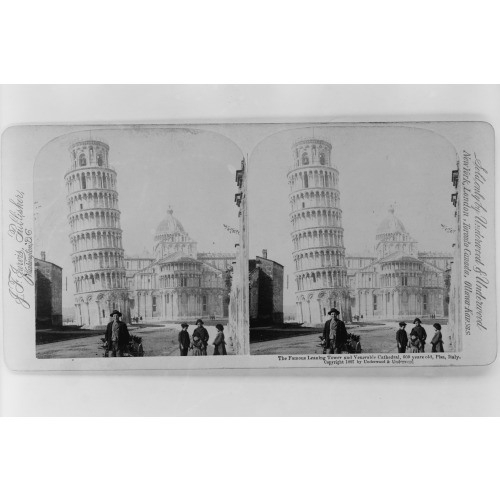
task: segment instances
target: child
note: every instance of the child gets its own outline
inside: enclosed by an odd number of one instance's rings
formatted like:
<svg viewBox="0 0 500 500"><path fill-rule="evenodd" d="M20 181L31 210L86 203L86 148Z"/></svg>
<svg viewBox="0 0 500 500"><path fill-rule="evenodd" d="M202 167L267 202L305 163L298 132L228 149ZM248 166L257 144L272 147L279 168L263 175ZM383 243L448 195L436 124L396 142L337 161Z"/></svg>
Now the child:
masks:
<svg viewBox="0 0 500 500"><path fill-rule="evenodd" d="M412 332L410 335L408 346L410 348L410 352L412 353L416 353L420 352L421 343L420 340L416 334Z"/></svg>
<svg viewBox="0 0 500 500"><path fill-rule="evenodd" d="M214 355L227 355L227 353L225 345L224 334L223 332L224 328L222 324L217 324L216 327L217 331L217 335L213 343L214 347Z"/></svg>
<svg viewBox="0 0 500 500"><path fill-rule="evenodd" d="M435 323L433 326L435 329L435 334L431 342L432 346L432 352L444 352L443 341L442 339L441 326L439 323Z"/></svg>
<svg viewBox="0 0 500 500"><path fill-rule="evenodd" d="M203 354L202 350L203 350L204 345L198 333L194 333L192 339L192 343L191 347L193 350L193 356L202 356Z"/></svg>

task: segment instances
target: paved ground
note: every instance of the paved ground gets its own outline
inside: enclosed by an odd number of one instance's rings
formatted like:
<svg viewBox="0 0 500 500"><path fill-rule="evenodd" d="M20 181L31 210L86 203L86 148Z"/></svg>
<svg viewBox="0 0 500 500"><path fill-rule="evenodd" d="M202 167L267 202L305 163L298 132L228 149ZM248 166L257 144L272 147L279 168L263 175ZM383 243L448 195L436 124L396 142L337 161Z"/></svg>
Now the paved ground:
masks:
<svg viewBox="0 0 500 500"><path fill-rule="evenodd" d="M65 329L60 331L42 330L37 332L37 358L93 358L104 354L101 339L104 335L104 332ZM322 332L322 328L296 328L290 329L258 329L257 333L252 330L250 349L252 355L279 354L321 354L323 351L318 337ZM177 337L180 328L180 324L163 324L134 325L129 327L130 333L142 337L144 356L179 356ZM377 323L347 325L348 331L359 335L363 353L388 353L397 352L395 337L398 326L397 322ZM214 326L205 324L210 336L208 351L208 355L213 355L213 347L211 343L217 334ZM434 333L433 320L423 323L429 342ZM447 325L442 326L443 339L447 337ZM226 347L229 355L234 353L229 342ZM426 343L426 352L431 350L431 345ZM188 331L192 334L195 326L190 326ZM408 324L407 331L411 331L412 325Z"/></svg>
<svg viewBox="0 0 500 500"><path fill-rule="evenodd" d="M308 327L308 333L292 332L286 337L282 337L282 331L277 332L280 338L275 339L271 339L271 332L264 337L268 340L262 341L253 341L250 345L251 355L286 354L322 354L323 348L319 345L320 341L318 337L323 333L321 328L314 329ZM366 326L356 325L351 326L347 325L347 331L359 335L363 353L397 353L397 347L395 339L396 331L399 329L398 322L392 322L382 323L378 325L370 324ZM431 347L429 343L434 334L434 329L431 324L435 321L430 320L430 323L422 323L427 333L428 339L426 346L426 352L431 352ZM447 337L447 326L443 324L442 329L443 338ZM408 324L406 328L407 332L410 332L413 325Z"/></svg>
<svg viewBox="0 0 500 500"><path fill-rule="evenodd" d="M105 332L85 331L72 331L66 329L60 332L48 330L37 332L37 345L36 349L38 358L90 358L103 356L104 352L101 340ZM167 324L129 326L130 335L136 335L142 338L142 343L144 350L144 356L179 356L177 337L180 330L180 324ZM216 333L215 326L205 325L210 336L207 355L213 355L213 347L211 343L215 339ZM232 346L228 343L226 347L228 354L233 354ZM195 327L191 325L188 330L191 335Z"/></svg>

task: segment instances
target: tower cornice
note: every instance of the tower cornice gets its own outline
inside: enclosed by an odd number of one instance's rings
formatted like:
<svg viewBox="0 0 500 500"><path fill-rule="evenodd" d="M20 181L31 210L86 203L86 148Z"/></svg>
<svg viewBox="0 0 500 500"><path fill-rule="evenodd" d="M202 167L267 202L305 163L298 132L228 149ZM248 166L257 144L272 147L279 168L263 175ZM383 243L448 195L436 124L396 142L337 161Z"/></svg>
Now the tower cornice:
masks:
<svg viewBox="0 0 500 500"><path fill-rule="evenodd" d="M95 233L101 231L115 231L116 233L120 233L120 236L123 232L124 231L120 228L110 227L93 227L95 228L85 229L79 230L68 233L70 237L78 234Z"/></svg>
<svg viewBox="0 0 500 500"><path fill-rule="evenodd" d="M330 142L325 138L300 138L293 142L293 143L291 147L292 150L299 146L303 144L321 144L330 149L332 149L332 146Z"/></svg>
<svg viewBox="0 0 500 500"><path fill-rule="evenodd" d="M68 221L71 217L72 217L79 214L80 213L95 212L108 211L114 212L119 215L121 214L120 210L115 208L105 207L96 207L94 208L79 209L69 213L67 216Z"/></svg>
<svg viewBox="0 0 500 500"><path fill-rule="evenodd" d="M342 232L345 230L341 227L323 226L311 226L304 229L299 229L295 230L290 233L292 237L293 237L299 234L303 234L312 231L324 230L331 231L335 231Z"/></svg>
<svg viewBox="0 0 500 500"><path fill-rule="evenodd" d="M91 139L87 139L89 140L84 140L73 143L69 146L68 151L72 151L77 148L81 146L92 145L98 145L102 147L108 151L109 153L109 145L99 140Z"/></svg>
<svg viewBox="0 0 500 500"><path fill-rule="evenodd" d="M319 162L315 161L307 165L294 165L290 166L287 175L288 176L299 171L304 171L314 169L322 169L330 171L334 171L339 174L339 168L335 165L321 165Z"/></svg>
<svg viewBox="0 0 500 500"><path fill-rule="evenodd" d="M301 208L294 211L290 211L290 216L303 212L311 211L316 210L334 210L338 212L340 214L342 214L342 209L335 207L314 206L314 207ZM332 226L330 226L330 228L335 228Z"/></svg>
<svg viewBox="0 0 500 500"><path fill-rule="evenodd" d="M77 166L74 168L67 170L65 174L64 173L64 178L66 178L69 174L74 173L78 173L85 170L98 171L102 171L106 173L111 172L115 174L116 176L116 170L111 166L95 166L87 165L85 166Z"/></svg>

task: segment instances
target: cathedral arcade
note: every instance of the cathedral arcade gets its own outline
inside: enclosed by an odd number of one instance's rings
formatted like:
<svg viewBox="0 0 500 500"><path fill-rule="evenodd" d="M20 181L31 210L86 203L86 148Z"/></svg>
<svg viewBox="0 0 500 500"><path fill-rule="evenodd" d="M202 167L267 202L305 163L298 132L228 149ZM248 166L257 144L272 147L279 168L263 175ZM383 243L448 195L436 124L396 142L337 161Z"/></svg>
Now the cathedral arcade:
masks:
<svg viewBox="0 0 500 500"><path fill-rule="evenodd" d="M223 318L228 316L228 291L226 285L226 274L235 255L211 253L197 254L197 242L191 238L178 219L173 216L173 210L169 209L166 217L158 226L154 240L154 256L145 255L125 257L131 311L131 315L145 319L174 320L193 320L199 317L206 318Z"/></svg>
<svg viewBox="0 0 500 500"><path fill-rule="evenodd" d="M403 224L394 214L394 208L390 206L388 215L382 222L377 230L375 254L371 255L367 252L361 256L347 255L349 283L351 298L352 314L361 318L410 318L414 316L431 316L442 317L448 315L447 298L447 290L445 284L445 274L451 265L452 255L427 252L418 252L418 243L407 233Z"/></svg>

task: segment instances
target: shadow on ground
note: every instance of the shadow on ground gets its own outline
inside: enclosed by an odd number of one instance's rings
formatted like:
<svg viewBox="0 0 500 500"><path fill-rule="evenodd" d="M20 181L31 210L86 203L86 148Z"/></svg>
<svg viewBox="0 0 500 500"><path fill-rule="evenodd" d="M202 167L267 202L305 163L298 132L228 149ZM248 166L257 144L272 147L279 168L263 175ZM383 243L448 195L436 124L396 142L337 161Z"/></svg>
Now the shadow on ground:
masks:
<svg viewBox="0 0 500 500"><path fill-rule="evenodd" d="M101 329L83 329L73 325L69 326L62 326L57 328L37 329L36 334L36 345L42 345L57 342L93 337L104 336L106 328L104 325ZM127 325L131 333L144 328L159 328L163 325L153 324L141 323L139 324Z"/></svg>
<svg viewBox="0 0 500 500"><path fill-rule="evenodd" d="M323 326L321 325L310 327L305 327L295 323L291 324L276 325L265 327L250 327L250 343L264 342L287 338L290 338L314 334L321 335L323 331ZM353 327L383 326L383 323L370 323L354 322L346 326L348 330Z"/></svg>

